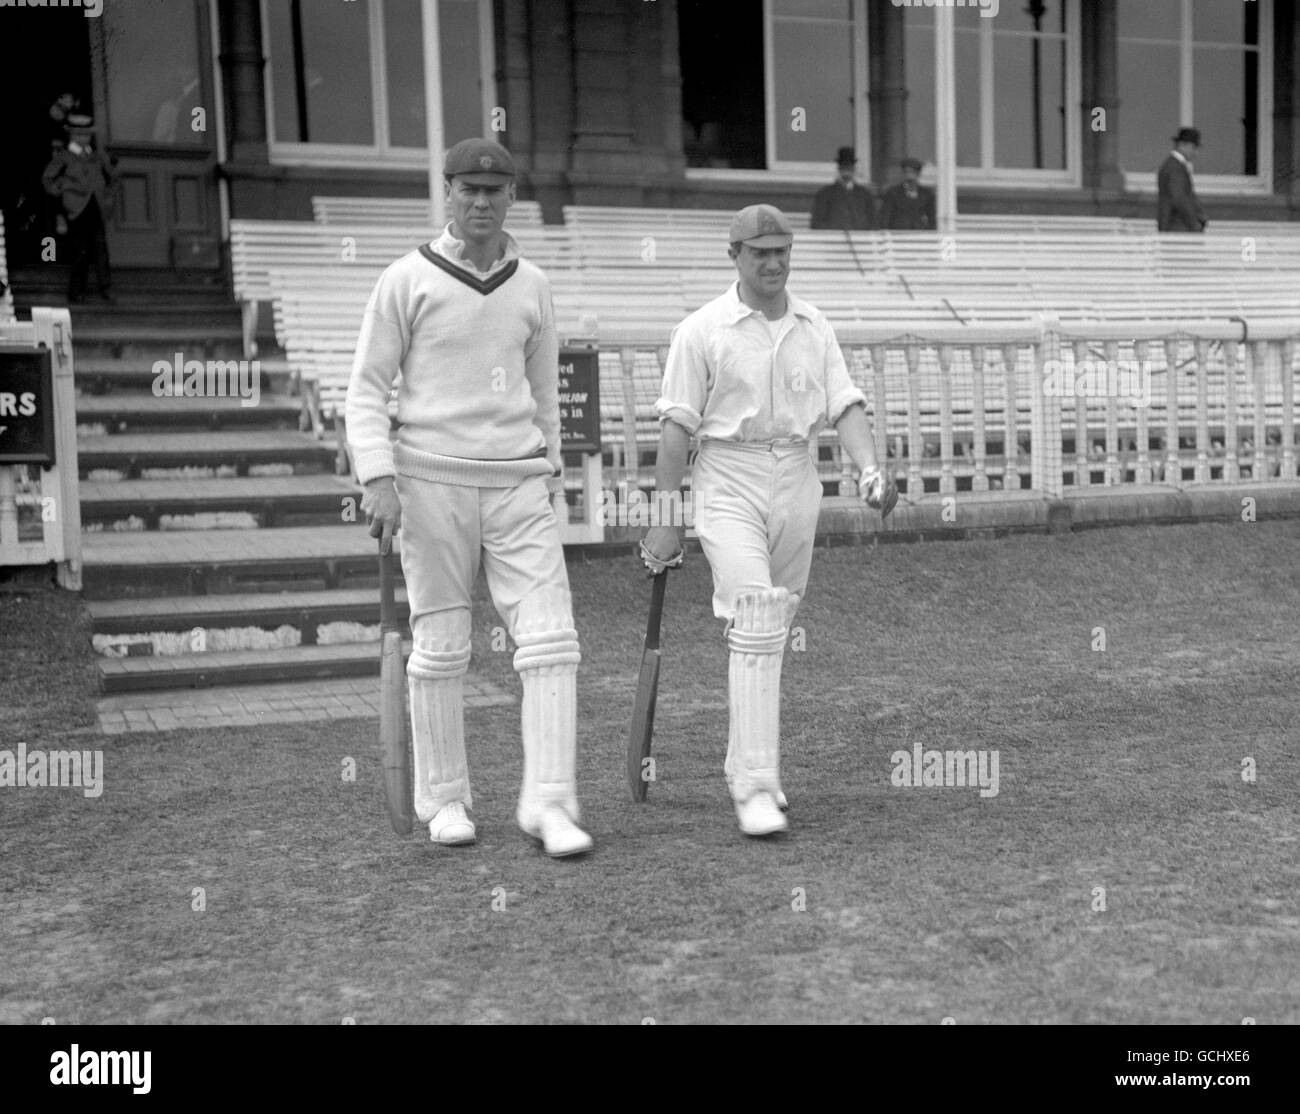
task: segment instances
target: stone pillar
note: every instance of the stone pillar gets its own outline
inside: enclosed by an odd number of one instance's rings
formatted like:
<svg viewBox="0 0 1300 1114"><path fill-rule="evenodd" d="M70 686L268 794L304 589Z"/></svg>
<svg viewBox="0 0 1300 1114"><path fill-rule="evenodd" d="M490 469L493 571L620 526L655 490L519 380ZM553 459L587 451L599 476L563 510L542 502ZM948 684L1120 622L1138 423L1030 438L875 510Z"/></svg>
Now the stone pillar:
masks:
<svg viewBox="0 0 1300 1114"><path fill-rule="evenodd" d="M932 157L933 152L915 153L907 150L906 103L908 94L904 60L904 28L903 9L886 0L870 0L869 23L869 98L871 117L871 157L873 181L883 189L900 179L899 160L910 153L926 158Z"/></svg>
<svg viewBox="0 0 1300 1114"><path fill-rule="evenodd" d="M504 0L505 28L497 35L505 48L507 116L512 153L520 154L527 169L525 185L541 206L546 222L562 222L561 206L569 201L567 189L573 109L572 22L567 0ZM516 126L523 129L520 142L514 138Z"/></svg>
<svg viewBox="0 0 1300 1114"><path fill-rule="evenodd" d="M262 48L260 12L257 0L218 0L220 43L219 60L225 94L225 114L227 141L227 159L229 163L268 163L265 91L262 78L265 61Z"/></svg>
<svg viewBox="0 0 1300 1114"><path fill-rule="evenodd" d="M615 185L621 179L629 186L638 182L641 163L633 117L633 90L631 53L640 46L631 42L641 0L570 0L573 17L573 71L574 104L570 179L577 203L585 185ZM599 203L606 198L592 197L592 202Z"/></svg>
<svg viewBox="0 0 1300 1114"><path fill-rule="evenodd" d="M1082 90L1081 118L1083 186L1097 190L1122 192L1124 187L1118 154L1119 117L1117 0L1094 0L1081 8L1081 44ZM1105 131L1094 131L1094 113L1098 108L1105 112Z"/></svg>
<svg viewBox="0 0 1300 1114"><path fill-rule="evenodd" d="M635 21L631 29L629 68L632 83L631 120L641 164L639 175L643 186L635 204L658 206L671 204L673 186L681 182L684 175L685 159L682 137L681 81L676 0L657 0L653 3L640 2L634 9Z"/></svg>

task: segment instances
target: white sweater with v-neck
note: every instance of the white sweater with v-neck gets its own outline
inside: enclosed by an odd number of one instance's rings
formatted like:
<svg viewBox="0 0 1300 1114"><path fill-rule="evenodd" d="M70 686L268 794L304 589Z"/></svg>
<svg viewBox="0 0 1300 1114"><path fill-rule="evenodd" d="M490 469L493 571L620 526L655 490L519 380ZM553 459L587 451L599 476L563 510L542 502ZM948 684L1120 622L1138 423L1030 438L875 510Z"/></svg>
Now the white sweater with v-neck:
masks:
<svg viewBox="0 0 1300 1114"><path fill-rule="evenodd" d="M517 243L507 235L505 255L487 272L480 272L463 257L464 243L451 235L450 225L436 241L395 261L380 277L366 306L346 399L347 439L360 483L395 473L446 483L494 487L514 486L529 475L551 475L561 468L558 392L558 345L549 283L542 271L519 255ZM389 397L399 372L396 436L390 439Z"/></svg>

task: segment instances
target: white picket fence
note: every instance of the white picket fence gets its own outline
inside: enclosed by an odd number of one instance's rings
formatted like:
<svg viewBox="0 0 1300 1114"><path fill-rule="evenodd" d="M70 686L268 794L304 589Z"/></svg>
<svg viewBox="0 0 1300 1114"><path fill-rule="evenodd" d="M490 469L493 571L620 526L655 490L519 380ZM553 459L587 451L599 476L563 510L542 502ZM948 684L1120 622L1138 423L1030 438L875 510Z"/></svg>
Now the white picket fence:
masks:
<svg viewBox="0 0 1300 1114"><path fill-rule="evenodd" d="M1085 487L1102 494L1139 486L1297 481L1295 378L1300 322L1272 322L1249 330L1231 321L1062 324L1044 318L1030 325L927 325L918 334L881 326L839 326L836 331L853 378L868 396L879 452L911 494L958 491L1034 490L1051 499ZM652 457L658 434L653 408L667 352L663 339L631 332L602 331L602 410L614 484L647 488L653 485ZM819 464L824 482L853 492L855 471L830 431L823 436Z"/></svg>
<svg viewBox="0 0 1300 1114"><path fill-rule="evenodd" d="M71 323L68 309L33 307L31 321L0 321L0 345L32 348L43 345L51 350L55 412L55 464L49 468L25 465L0 465L0 566L39 566L55 562L59 585L79 592L82 580L81 532Z"/></svg>

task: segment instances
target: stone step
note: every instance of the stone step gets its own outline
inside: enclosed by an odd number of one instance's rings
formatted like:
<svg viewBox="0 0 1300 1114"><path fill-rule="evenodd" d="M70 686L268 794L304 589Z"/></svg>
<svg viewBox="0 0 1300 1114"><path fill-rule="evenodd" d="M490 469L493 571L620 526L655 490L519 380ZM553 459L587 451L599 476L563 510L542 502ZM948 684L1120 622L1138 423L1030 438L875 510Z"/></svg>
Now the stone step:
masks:
<svg viewBox="0 0 1300 1114"><path fill-rule="evenodd" d="M86 436L78 439L79 470L83 478L96 469L122 471L128 479L138 478L143 469L233 466L243 476L251 465L290 464L305 471L333 470L337 456L337 448L333 443L320 441L310 434L287 430L281 431L131 434Z"/></svg>
<svg viewBox="0 0 1300 1114"><path fill-rule="evenodd" d="M380 672L380 643L376 642L290 647L267 650L226 651L170 657L145 656L100 659L98 668L102 693L114 693L203 688L244 684L265 684L341 677L378 676ZM409 654L411 646L407 642L403 651Z"/></svg>
<svg viewBox="0 0 1300 1114"><path fill-rule="evenodd" d="M330 526L282 527L271 529L85 533L83 537L83 590L86 599L137 598L144 596L229 594L233 593L323 590L367 586L377 582L377 544L363 524Z"/></svg>
<svg viewBox="0 0 1300 1114"><path fill-rule="evenodd" d="M94 600L87 603L94 634L118 635L184 631L247 628L274 630L282 626L297 627L304 635L304 644L315 644L316 626L337 622L351 622L372 625L380 622L376 569L376 587L329 591L308 591L135 599ZM404 588L398 588L395 594L399 622L405 623L410 615Z"/></svg>
<svg viewBox="0 0 1300 1114"><path fill-rule="evenodd" d="M103 424L110 434L129 432L141 427L150 429L197 426L215 430L237 425L297 428L302 415L302 400L284 394L260 393L255 398L225 397L210 398L159 396L137 392L110 395L79 396L76 401L77 421L81 425Z"/></svg>
<svg viewBox="0 0 1300 1114"><path fill-rule="evenodd" d="M215 479L88 481L79 484L82 523L111 521L135 517L144 519L146 530L158 530L160 517L212 513L241 513L255 515L261 527L268 528L306 518L330 525L341 524L346 513L359 517L361 490L348 478L329 474Z"/></svg>

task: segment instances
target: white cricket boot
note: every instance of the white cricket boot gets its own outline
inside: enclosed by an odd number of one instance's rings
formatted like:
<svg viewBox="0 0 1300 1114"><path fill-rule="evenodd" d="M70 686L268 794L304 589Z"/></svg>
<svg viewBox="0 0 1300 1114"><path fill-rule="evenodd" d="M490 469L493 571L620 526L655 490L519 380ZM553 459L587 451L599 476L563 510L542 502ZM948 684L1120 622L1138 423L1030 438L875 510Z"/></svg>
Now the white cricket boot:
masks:
<svg viewBox="0 0 1300 1114"><path fill-rule="evenodd" d="M513 636L518 648L513 660L523 687L521 730L524 756L522 786L516 815L519 826L527 834L542 841L547 856L564 857L590 852L595 842L578 825L580 814L576 792L576 674L581 659L576 630L573 625L570 593L563 588L539 589L519 603Z"/></svg>
<svg viewBox="0 0 1300 1114"><path fill-rule="evenodd" d="M476 839L476 829L467 814L465 805L460 802L454 802L442 807L429 823L430 838L432 842L449 846L472 844Z"/></svg>

